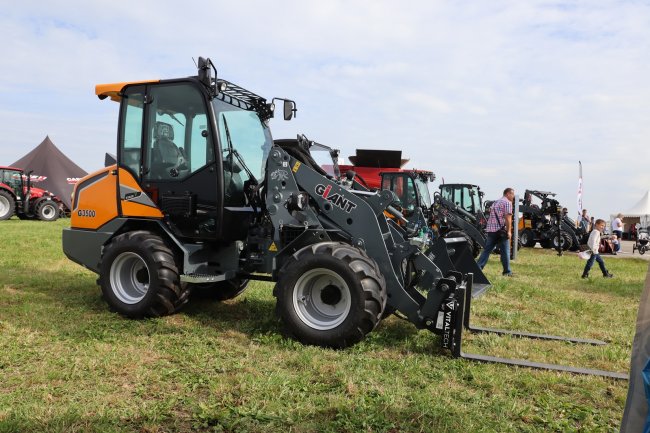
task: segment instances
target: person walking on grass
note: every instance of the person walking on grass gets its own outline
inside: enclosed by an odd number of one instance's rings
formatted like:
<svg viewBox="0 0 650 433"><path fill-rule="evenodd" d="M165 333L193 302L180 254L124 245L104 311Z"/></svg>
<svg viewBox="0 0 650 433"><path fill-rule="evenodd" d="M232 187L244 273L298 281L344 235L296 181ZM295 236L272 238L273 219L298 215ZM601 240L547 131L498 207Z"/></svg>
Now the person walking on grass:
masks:
<svg viewBox="0 0 650 433"><path fill-rule="evenodd" d="M599 250L601 235L606 226L605 221L601 219L597 219L594 224L594 228L589 237L587 244L591 253L591 255L586 263L583 271L582 278L588 278L590 269L593 265L594 261L597 261L604 278L613 278L614 275L612 274L606 269L604 261L600 255Z"/></svg>
<svg viewBox="0 0 650 433"><path fill-rule="evenodd" d="M487 263L490 255L495 248L499 246L501 261L503 268L502 274L509 277L513 276L510 266L510 241L512 234L511 229L512 229L513 201L515 193L513 188L506 188L503 193L503 197L495 201L491 206L486 228L487 235L486 244L477 262L477 263L482 270Z"/></svg>

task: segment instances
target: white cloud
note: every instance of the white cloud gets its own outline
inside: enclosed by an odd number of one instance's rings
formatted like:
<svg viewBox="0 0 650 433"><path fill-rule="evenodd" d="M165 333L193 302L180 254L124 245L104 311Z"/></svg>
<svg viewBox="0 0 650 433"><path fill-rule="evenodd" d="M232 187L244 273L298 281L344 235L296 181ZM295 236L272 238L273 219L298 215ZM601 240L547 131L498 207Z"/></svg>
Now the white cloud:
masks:
<svg viewBox="0 0 650 433"><path fill-rule="evenodd" d="M342 148L342 155L353 154L356 147L399 149L421 168L431 169L444 179L477 183L493 198L506 186L554 190L573 211L577 181L577 160L583 160L585 175L585 205L601 216L631 206L649 186L648 159L650 72L650 6L637 2L606 1L583 3L515 2L450 2L331 1L318 3L294 1L259 2L188 1L172 6L159 2L71 1L46 3L30 0L4 5L0 18L0 35L6 43L0 46L0 127L3 131L0 164L14 162L49 134L56 144L86 169L93 169L115 145L117 105L94 98L95 83L193 75L192 56L207 55L214 59L220 74L262 95L291 97L298 101L298 118L289 123L273 120L276 138L303 133L323 143Z"/></svg>

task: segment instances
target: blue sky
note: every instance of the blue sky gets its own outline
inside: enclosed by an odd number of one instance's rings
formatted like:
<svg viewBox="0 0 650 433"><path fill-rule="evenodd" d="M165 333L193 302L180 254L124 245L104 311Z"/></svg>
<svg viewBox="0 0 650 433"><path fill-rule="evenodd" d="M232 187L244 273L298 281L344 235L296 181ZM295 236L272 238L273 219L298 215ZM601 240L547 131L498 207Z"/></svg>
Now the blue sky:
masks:
<svg viewBox="0 0 650 433"><path fill-rule="evenodd" d="M440 181L478 183L490 198L498 198L505 186L553 191L575 215L578 160L583 162L585 207L598 218L632 207L650 187L650 3L637 1L539 2L410 1L403 4L386 1L259 1L237 2L84 1L46 2L28 0L4 5L0 11L1 58L0 79L0 165L14 162L49 135L53 142L88 172L101 167L105 152L115 152L117 104L98 100L93 93L97 83L186 76L196 74L192 57L211 56L220 76L267 97L287 97L298 101L298 117L290 122L274 119L271 124L275 138L294 137L298 132L350 155L358 148L401 149L414 168L434 170Z"/></svg>

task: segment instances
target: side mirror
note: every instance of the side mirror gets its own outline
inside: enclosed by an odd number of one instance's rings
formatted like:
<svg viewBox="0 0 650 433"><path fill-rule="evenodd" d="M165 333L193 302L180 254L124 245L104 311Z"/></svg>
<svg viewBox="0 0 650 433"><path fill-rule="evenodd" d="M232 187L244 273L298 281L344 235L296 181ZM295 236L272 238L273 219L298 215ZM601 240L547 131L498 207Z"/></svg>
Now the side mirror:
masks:
<svg viewBox="0 0 650 433"><path fill-rule="evenodd" d="M205 86L209 88L214 95L216 95L219 89L217 89L216 80L217 73L216 68L210 59L208 58L199 57L197 66L198 70L198 78ZM212 71L214 71L214 79L212 76Z"/></svg>
<svg viewBox="0 0 650 433"><path fill-rule="evenodd" d="M297 110L295 107L295 102L293 101L288 100L284 100L283 112L284 116L284 120L288 121L295 117L295 113Z"/></svg>
<svg viewBox="0 0 650 433"><path fill-rule="evenodd" d="M296 117L297 110L296 105L294 101L282 98L273 98L270 105L272 111L276 110L275 109L275 100L279 100L283 101L283 116L286 121L290 120L294 117Z"/></svg>

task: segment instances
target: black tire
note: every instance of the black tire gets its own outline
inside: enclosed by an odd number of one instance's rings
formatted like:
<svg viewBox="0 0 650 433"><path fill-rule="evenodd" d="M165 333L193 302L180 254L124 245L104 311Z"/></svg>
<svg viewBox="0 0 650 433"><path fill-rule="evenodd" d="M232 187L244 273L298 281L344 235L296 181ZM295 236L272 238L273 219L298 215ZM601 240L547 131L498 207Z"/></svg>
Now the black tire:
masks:
<svg viewBox="0 0 650 433"><path fill-rule="evenodd" d="M0 221L9 219L14 215L15 209L15 201L13 196L8 192L0 189Z"/></svg>
<svg viewBox="0 0 650 433"><path fill-rule="evenodd" d="M274 292L277 298L276 311L282 321L286 335L305 344L337 348L348 347L360 341L378 325L386 306L387 296L385 281L375 261L367 256L364 252L347 244L332 242L326 242L308 246L295 253L280 270Z"/></svg>
<svg viewBox="0 0 650 433"><path fill-rule="evenodd" d="M573 243L570 235L566 232L562 232L561 235L560 244L563 250L568 250L572 247ZM554 232L550 240L551 242L552 248L557 250L559 245L558 244L558 239L557 232Z"/></svg>
<svg viewBox="0 0 650 433"><path fill-rule="evenodd" d="M35 213L37 218L42 221L51 222L57 220L59 217L59 210L56 202L49 200L42 200L35 204Z"/></svg>
<svg viewBox="0 0 650 433"><path fill-rule="evenodd" d="M207 283L191 284L192 296L196 296L198 298L215 300L219 302L232 299L243 293L247 287L249 280L245 279L235 278L230 280L217 282L218 283Z"/></svg>
<svg viewBox="0 0 650 433"><path fill-rule="evenodd" d="M648 246L640 246L638 250L640 255L644 255L646 251L648 248Z"/></svg>
<svg viewBox="0 0 650 433"><path fill-rule="evenodd" d="M519 234L519 239L522 245L526 247L534 247L536 243L534 232L531 229L527 228L529 229L525 229Z"/></svg>
<svg viewBox="0 0 650 433"><path fill-rule="evenodd" d="M178 267L173 252L157 234L147 231L134 231L117 236L104 248L99 271L99 282L104 297L112 309L128 317L135 318L164 316L178 311L188 300L189 289L180 283Z"/></svg>

